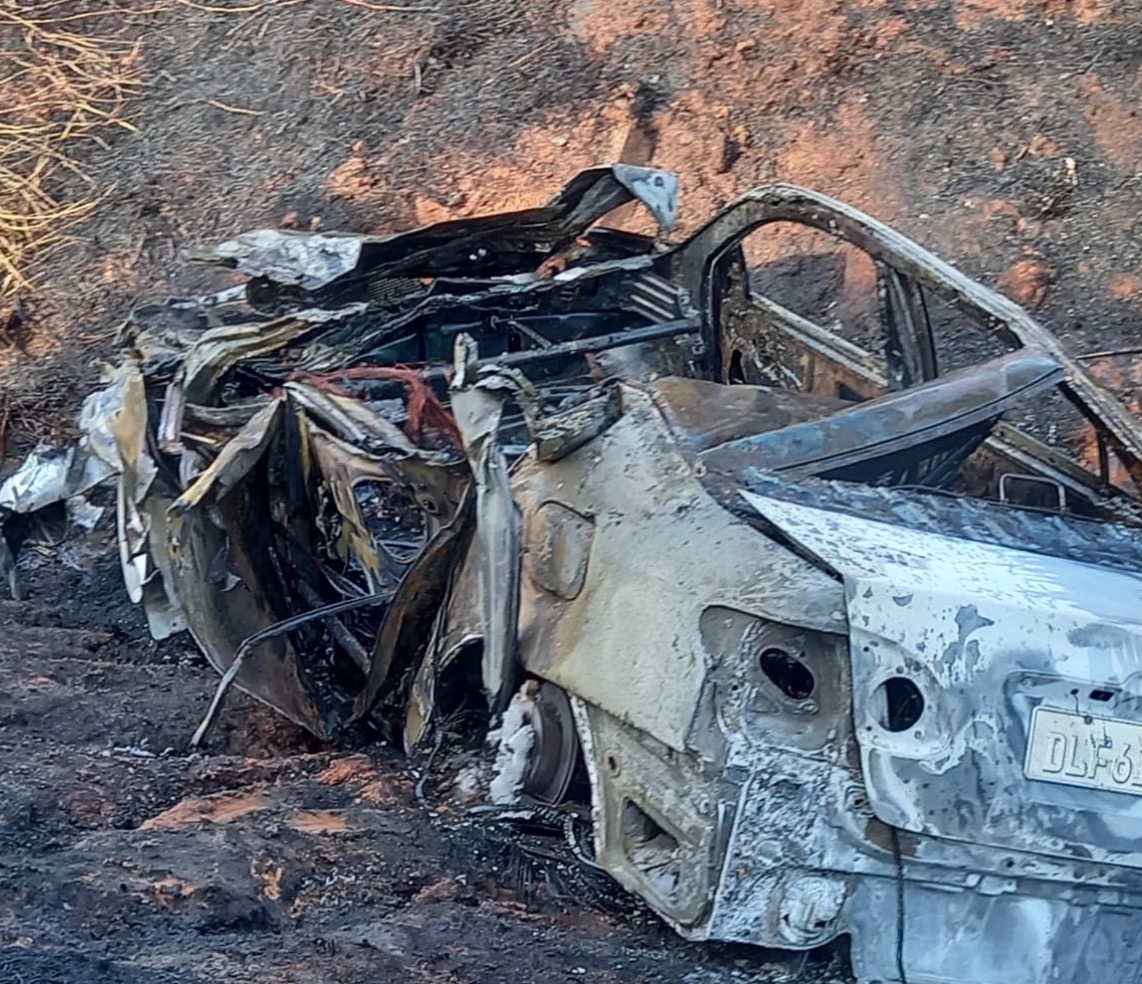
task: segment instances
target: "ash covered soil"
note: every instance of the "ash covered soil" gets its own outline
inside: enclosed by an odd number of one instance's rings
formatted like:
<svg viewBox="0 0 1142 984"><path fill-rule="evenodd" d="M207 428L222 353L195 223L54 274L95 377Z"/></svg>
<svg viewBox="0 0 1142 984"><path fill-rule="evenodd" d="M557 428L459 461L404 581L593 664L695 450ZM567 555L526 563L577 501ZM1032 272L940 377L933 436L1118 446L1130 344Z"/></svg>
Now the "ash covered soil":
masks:
<svg viewBox="0 0 1142 984"><path fill-rule="evenodd" d="M3 433L11 461L42 435L65 435L79 396L94 383L116 327L138 299L202 289L207 282L187 261L190 251L255 225L388 232L443 218L539 203L580 167L615 159L676 169L683 178L683 232L756 183L799 181L858 205L1032 309L1077 355L1135 348L1142 301L1142 16L1134 0L610 0L451 0L400 11L359 0L195 3L189 0L122 0L119 10L77 23L92 34L136 41L142 85L129 106L136 132L116 131L73 152L106 198L71 243L40 264L20 344L0 350ZM0 981L47 984L249 981L300 982L566 980L602 981L845 980L840 959L825 953L807 965L744 949L687 945L636 905L496 828L463 826L422 806L404 760L374 742L324 748L266 709L234 693L202 754L185 749L217 681L187 637L156 647L124 594L110 534L23 558L26 602L0 601ZM867 290L860 267L818 261L782 266L810 289ZM1136 408L1142 378L1135 355L1099 356L1087 364ZM787 243L778 230L751 250L760 263L776 261Z"/></svg>
<svg viewBox="0 0 1142 984"><path fill-rule="evenodd" d="M524 837L513 827L465 822L444 808L425 807L404 758L378 745L325 747L266 708L233 694L201 753L188 753L188 739L208 703L217 679L187 640L157 647L123 593L112 539L98 534L55 553L33 552L22 561L27 600L0 603L0 980L8 984L206 984L224 980L354 984L379 981L476 982L520 980L712 982L716 981L846 980L839 953L797 958L740 947L687 945L608 882L558 858L559 841Z"/></svg>

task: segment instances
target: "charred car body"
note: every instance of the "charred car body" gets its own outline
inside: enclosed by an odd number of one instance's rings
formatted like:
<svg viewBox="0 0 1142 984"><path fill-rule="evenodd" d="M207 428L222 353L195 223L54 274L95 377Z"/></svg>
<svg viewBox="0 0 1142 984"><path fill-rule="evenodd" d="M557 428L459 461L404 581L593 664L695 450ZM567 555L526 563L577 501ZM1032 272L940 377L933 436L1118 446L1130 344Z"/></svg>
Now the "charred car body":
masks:
<svg viewBox="0 0 1142 984"><path fill-rule="evenodd" d="M1134 980L1142 973L1142 943L1131 929L1142 905L1142 579L1142 509L1127 484L1111 484L1111 462L1142 478L1142 431L1025 312L869 217L818 193L776 184L745 195L680 244L596 226L609 211L638 198L667 232L675 215L675 176L621 165L583 172L542 209L446 223L389 238L257 231L223 245L210 258L249 276L237 289L140 311L128 358L84 410L88 450L119 472L118 514L125 582L159 637L187 627L219 672L321 737L367 719L411 751L425 746L456 701L477 699L500 736L493 800L562 802L578 769L586 772L597 864L686 936L806 950L847 934L859 980L968 983ZM777 303L752 282L741 243L782 221L825 232L865 253L877 274L880 333L873 352ZM1093 427L1101 473L1091 473L1017 424L1059 396ZM989 339L998 355L949 373L929 309L940 298L952 312L952 334Z"/></svg>

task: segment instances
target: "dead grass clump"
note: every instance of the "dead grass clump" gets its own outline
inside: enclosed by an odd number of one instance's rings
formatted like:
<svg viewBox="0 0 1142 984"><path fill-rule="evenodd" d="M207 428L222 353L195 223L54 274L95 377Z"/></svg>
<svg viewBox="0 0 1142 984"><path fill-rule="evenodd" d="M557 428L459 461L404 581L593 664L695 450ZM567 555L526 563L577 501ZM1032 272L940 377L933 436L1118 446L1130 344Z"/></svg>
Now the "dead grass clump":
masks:
<svg viewBox="0 0 1142 984"><path fill-rule="evenodd" d="M127 98L139 84L137 44L82 32L97 11L77 13L69 0L0 0L0 38L8 50L3 55L0 83L0 301L30 286L29 263L59 242L63 228L94 210L102 192L74 161L73 148L85 138L100 141L99 131L108 127L132 128L122 114ZM62 196L65 176L76 178L86 194Z"/></svg>

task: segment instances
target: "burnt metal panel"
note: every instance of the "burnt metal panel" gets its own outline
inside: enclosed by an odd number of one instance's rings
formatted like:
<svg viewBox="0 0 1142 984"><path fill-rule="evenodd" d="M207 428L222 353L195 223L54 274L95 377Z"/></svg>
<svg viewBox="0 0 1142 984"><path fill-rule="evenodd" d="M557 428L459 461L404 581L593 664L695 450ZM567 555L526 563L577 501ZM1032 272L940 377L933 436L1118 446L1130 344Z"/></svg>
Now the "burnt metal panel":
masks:
<svg viewBox="0 0 1142 984"><path fill-rule="evenodd" d="M749 464L778 474L838 476L856 471L864 480L873 480L882 472L895 469L895 459L918 460L946 445L953 449L965 442L972 450L986 435L986 427L1012 405L1058 383L1064 373L1057 362L1039 351L1024 349L970 369L952 373L930 382L859 404L816 421L795 424L733 441L703 453L702 460L710 468L728 471Z"/></svg>
<svg viewBox="0 0 1142 984"><path fill-rule="evenodd" d="M1050 781L1028 775L1036 751L1027 749L1035 712L1050 709L1094 720L1093 734L1108 735L1098 720L1121 719L1142 727L1142 576L1034 553L910 529L746 494L747 500L786 536L844 576L853 670L854 729L861 747L863 773L876 814L885 822L912 832L1048 855L1142 867L1142 757L1125 743L1107 744L1106 763L1097 749L1060 763L1058 776ZM1063 784L1071 770L1088 772L1089 789ZM907 698L913 706L894 716L894 701Z"/></svg>

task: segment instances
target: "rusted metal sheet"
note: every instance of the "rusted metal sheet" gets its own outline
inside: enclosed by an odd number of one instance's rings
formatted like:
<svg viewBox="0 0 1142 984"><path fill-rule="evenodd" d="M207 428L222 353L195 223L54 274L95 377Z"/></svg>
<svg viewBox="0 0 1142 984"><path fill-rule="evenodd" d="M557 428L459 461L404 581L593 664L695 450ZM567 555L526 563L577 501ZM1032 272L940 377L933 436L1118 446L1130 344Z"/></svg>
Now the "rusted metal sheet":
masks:
<svg viewBox="0 0 1142 984"><path fill-rule="evenodd" d="M506 399L515 392L527 411L531 406L522 393L525 386L507 370L491 370L481 378L478 374L476 342L466 335L457 339L456 374L451 387L451 401L476 488L474 548L481 619L483 685L495 714L506 709L515 682L520 601L520 575L523 547L519 508L514 501L508 475L508 461L500 445L499 438Z"/></svg>

